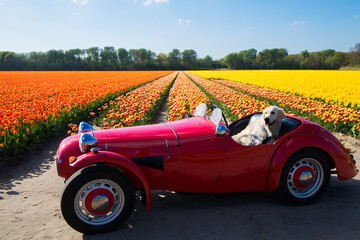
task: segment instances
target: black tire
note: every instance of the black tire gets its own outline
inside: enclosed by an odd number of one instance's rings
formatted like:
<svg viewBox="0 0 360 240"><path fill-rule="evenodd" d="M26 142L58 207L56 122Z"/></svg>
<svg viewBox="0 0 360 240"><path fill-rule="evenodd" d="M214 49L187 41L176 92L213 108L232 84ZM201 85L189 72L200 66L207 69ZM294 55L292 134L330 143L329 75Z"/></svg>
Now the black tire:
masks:
<svg viewBox="0 0 360 240"><path fill-rule="evenodd" d="M283 167L279 187L279 192L282 198L288 203L298 205L304 205L312 203L319 199L329 184L330 178L330 170L327 156L320 150L312 148L308 148L299 151L294 154L288 159Z"/></svg>
<svg viewBox="0 0 360 240"><path fill-rule="evenodd" d="M73 228L78 231L87 234L94 234L106 232L112 230L127 220L133 211L135 204L135 193L133 185L130 179L122 172L112 167L104 165L97 165L84 168L69 178L64 187L61 199L61 208L62 214L67 223Z"/></svg>

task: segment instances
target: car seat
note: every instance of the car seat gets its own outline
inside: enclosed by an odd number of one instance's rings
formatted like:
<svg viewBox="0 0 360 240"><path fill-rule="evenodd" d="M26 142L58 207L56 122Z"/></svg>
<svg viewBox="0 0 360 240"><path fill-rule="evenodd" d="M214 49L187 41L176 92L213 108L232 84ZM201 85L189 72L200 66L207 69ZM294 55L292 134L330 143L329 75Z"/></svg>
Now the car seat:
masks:
<svg viewBox="0 0 360 240"><path fill-rule="evenodd" d="M230 125L230 135L232 136L237 134L247 127L247 125L251 124L261 116L263 114L253 114L255 115L245 117L242 119ZM294 130L300 126L301 125L301 121L291 118L285 117L287 118L282 119L281 126L279 134L279 138Z"/></svg>

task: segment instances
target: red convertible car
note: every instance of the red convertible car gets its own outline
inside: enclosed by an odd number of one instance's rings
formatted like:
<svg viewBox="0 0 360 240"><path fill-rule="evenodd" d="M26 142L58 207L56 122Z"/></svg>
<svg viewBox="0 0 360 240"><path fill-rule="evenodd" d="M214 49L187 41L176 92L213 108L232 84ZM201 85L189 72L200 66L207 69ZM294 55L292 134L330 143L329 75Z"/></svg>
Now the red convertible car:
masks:
<svg viewBox="0 0 360 240"><path fill-rule="evenodd" d="M177 192L216 193L224 193L250 191L278 191L288 202L299 205L311 203L320 197L328 185L331 174L337 174L339 181L353 178L357 173L355 162L351 155L333 135L323 128L311 122L292 116L287 116L282 121L280 135L275 143L255 146L244 146L237 143L230 137L246 127L251 119L262 113L256 113L240 119L228 126L225 118L220 109L215 107L210 115L206 117L206 104L201 104L191 118L161 124L94 131L88 123L80 123L79 134L64 139L59 146L57 163L58 175L66 180L61 199L61 210L64 218L71 227L78 231L89 234L107 232L127 220L134 209L135 201L135 191L139 191L141 200L149 211L151 206L151 190L169 190Z"/></svg>

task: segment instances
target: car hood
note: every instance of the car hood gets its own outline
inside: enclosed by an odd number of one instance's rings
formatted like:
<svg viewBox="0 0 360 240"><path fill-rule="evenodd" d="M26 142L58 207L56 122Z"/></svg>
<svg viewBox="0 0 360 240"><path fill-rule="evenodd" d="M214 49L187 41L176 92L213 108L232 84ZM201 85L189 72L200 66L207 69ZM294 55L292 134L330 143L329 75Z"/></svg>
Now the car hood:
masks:
<svg viewBox="0 0 360 240"><path fill-rule="evenodd" d="M206 139L214 137L216 134L216 125L212 121L207 118L197 117L193 117L191 118L165 123L175 131L179 140L179 145L181 148L182 144L200 141Z"/></svg>
<svg viewBox="0 0 360 240"><path fill-rule="evenodd" d="M147 125L107 130L94 131L94 136L98 141L98 147L116 152L123 149L132 149L165 147L167 143L170 146L181 146L181 144L190 140L195 141L215 134L216 126L212 121L204 118L196 117L187 119L159 124Z"/></svg>
<svg viewBox="0 0 360 240"><path fill-rule="evenodd" d="M210 135L214 135L216 127L215 124L208 119L197 117L159 124L129 127L114 129L93 131L94 136L98 142L97 146L103 150L106 150L126 155L128 157L133 157L145 149L149 149L170 146L179 147L183 142L183 144L189 141L193 142L206 137ZM78 156L82 154L79 148L79 142L80 134L77 134L64 139L59 146L59 154L61 155L74 156Z"/></svg>
<svg viewBox="0 0 360 240"><path fill-rule="evenodd" d="M166 148L166 146L178 146L178 139L173 129L165 124L155 124L152 125L129 127L114 129L93 131L93 135L98 141L97 147L101 148L101 149L118 153L130 158L145 154L146 149ZM70 156L80 156L82 153L79 147L79 142L80 134L77 134L64 139L60 144L58 153L60 158L66 159Z"/></svg>
<svg viewBox="0 0 360 240"><path fill-rule="evenodd" d="M138 126L134 127L130 127L115 129L108 130L94 131L94 136L98 141L98 146L102 148L107 148L107 150L116 152L121 149L130 149L149 148L160 147L165 146L165 142L167 141L169 145L178 145L176 135L172 129L168 126L164 124L153 124L155 125Z"/></svg>

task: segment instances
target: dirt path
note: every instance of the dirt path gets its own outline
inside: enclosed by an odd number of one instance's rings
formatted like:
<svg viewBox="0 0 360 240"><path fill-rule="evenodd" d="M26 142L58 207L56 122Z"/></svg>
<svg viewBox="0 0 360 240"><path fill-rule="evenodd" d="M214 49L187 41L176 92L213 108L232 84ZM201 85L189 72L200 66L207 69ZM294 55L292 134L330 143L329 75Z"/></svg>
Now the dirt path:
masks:
<svg viewBox="0 0 360 240"><path fill-rule="evenodd" d="M157 112L155 117L152 123L154 124L159 123L166 122L168 118L169 114L167 110L168 106L167 104L168 102L166 99L162 105L158 112Z"/></svg>
<svg viewBox="0 0 360 240"><path fill-rule="evenodd" d="M296 207L284 205L274 193L244 193L219 195L203 194L188 194L172 193L164 191L153 191L153 197L152 210L148 213L141 204L137 202L135 211L126 223L111 233L90 236L86 236L70 228L63 219L59 207L60 197L63 184L61 179L57 176L55 160L57 147L62 138L51 140L43 150L26 156L26 161L15 168L0 171L0 239L124 239L253 239L301 239L305 238L314 239L357 239L360 233L358 225L360 221L360 177L344 182L338 181L336 177L332 177L330 185L323 197L316 203L308 206ZM357 167L360 168L360 141L344 136L338 136L346 146L356 150L355 157L358 161ZM165 115L156 121L163 121Z"/></svg>

